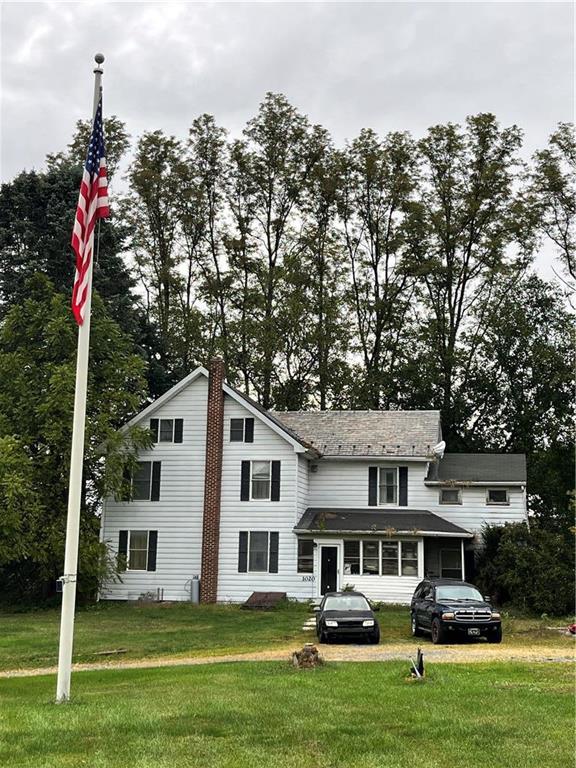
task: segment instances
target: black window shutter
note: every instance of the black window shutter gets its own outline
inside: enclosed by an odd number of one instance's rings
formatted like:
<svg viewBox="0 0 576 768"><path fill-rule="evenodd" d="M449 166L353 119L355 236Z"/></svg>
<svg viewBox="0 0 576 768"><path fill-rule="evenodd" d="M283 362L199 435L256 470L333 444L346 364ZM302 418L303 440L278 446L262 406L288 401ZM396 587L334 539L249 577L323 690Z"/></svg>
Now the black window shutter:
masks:
<svg viewBox="0 0 576 768"><path fill-rule="evenodd" d="M369 467L368 490L368 506L378 506L378 467Z"/></svg>
<svg viewBox="0 0 576 768"><path fill-rule="evenodd" d="M247 443L254 443L254 418L246 418L245 420L244 437L244 441Z"/></svg>
<svg viewBox="0 0 576 768"><path fill-rule="evenodd" d="M118 571L125 571L127 564L127 556L128 534L128 530L121 530L119 533L118 558Z"/></svg>
<svg viewBox="0 0 576 768"><path fill-rule="evenodd" d="M126 465L123 470L123 484L121 496L121 501L130 501L131 495L131 484L132 476L129 469Z"/></svg>
<svg viewBox="0 0 576 768"><path fill-rule="evenodd" d="M152 467L151 497L151 501L159 501L160 497L161 466L161 462L153 462Z"/></svg>
<svg viewBox="0 0 576 768"><path fill-rule="evenodd" d="M241 461L241 479L240 500L245 501L249 500L250 496L250 461Z"/></svg>
<svg viewBox="0 0 576 768"><path fill-rule="evenodd" d="M270 534L269 567L269 573L278 573L278 562L279 540L279 532L271 532Z"/></svg>
<svg viewBox="0 0 576 768"><path fill-rule="evenodd" d="M183 419L179 419L175 419L174 426L174 443L183 443Z"/></svg>
<svg viewBox="0 0 576 768"><path fill-rule="evenodd" d="M239 534L239 547L238 568L238 572L242 573L247 572L248 552L248 532L242 531Z"/></svg>
<svg viewBox="0 0 576 768"><path fill-rule="evenodd" d="M408 467L399 467L399 506L408 506Z"/></svg>
<svg viewBox="0 0 576 768"><path fill-rule="evenodd" d="M157 443L159 435L159 419L150 419L150 429L152 436L153 443Z"/></svg>
<svg viewBox="0 0 576 768"><path fill-rule="evenodd" d="M280 489L281 467L281 461L272 461L271 472L271 501L280 501Z"/></svg>
<svg viewBox="0 0 576 768"><path fill-rule="evenodd" d="M157 547L157 536L158 532L154 530L149 531L148 546L148 556L147 571L156 571Z"/></svg>

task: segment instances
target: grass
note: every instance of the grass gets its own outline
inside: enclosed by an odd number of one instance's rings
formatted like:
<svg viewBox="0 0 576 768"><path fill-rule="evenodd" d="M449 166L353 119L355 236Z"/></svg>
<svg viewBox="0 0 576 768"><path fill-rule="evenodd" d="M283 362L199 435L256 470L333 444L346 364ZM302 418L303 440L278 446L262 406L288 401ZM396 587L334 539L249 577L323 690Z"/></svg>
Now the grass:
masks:
<svg viewBox="0 0 576 768"><path fill-rule="evenodd" d="M304 643L304 634L301 630L302 624L309 615L307 606L296 603L288 603L272 611L247 611L235 605L195 606L189 603L160 604L148 603L103 603L77 611L75 625L74 662L96 662L112 658L118 660L177 655L205 656L238 653L284 645L289 642ZM27 613L0 613L0 669L54 666L57 662L60 610L47 610ZM109 657L96 654L126 648L126 653Z"/></svg>
<svg viewBox="0 0 576 768"><path fill-rule="evenodd" d="M78 611L76 615L74 661L95 662L111 658L117 660L170 656L203 656L245 652L279 647L291 643L298 644L314 638L301 631L303 621L313 615L305 604L288 603L271 612L247 611L233 605L197 606L185 603L166 604L104 603ZM59 609L24 613L0 613L0 669L52 666L56 664L60 615ZM547 626L563 626L568 620L526 617L504 614L504 641L506 645L531 646L561 646L572 652L573 641L557 632L548 630ZM382 630L382 643L404 643L414 645L409 629L409 616L407 608L402 606L384 606L378 615ZM97 654L117 649L126 649L125 653L108 657Z"/></svg>
<svg viewBox="0 0 576 768"><path fill-rule="evenodd" d="M567 664L523 664L429 665L425 682L419 684L406 679L406 663L330 664L316 670L297 671L282 663L247 663L161 669L88 672L74 676L72 704L54 705L55 676L0 680L0 764L16 768L66 768L86 765L92 768L261 768L464 768L485 765L501 768L553 768L572 764L573 710L572 668Z"/></svg>

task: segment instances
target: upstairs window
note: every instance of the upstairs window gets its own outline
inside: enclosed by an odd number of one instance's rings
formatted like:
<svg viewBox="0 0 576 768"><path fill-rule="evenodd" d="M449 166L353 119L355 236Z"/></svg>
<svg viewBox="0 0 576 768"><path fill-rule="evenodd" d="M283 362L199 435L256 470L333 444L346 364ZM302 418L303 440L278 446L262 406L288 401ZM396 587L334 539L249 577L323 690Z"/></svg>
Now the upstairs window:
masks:
<svg viewBox="0 0 576 768"><path fill-rule="evenodd" d="M230 442L245 442L250 443L254 442L254 418L232 418L230 421Z"/></svg>
<svg viewBox="0 0 576 768"><path fill-rule="evenodd" d="M150 419L150 430L152 434L153 443L183 443L183 419Z"/></svg>
<svg viewBox="0 0 576 768"><path fill-rule="evenodd" d="M131 478L129 478L131 486L131 499L135 501L158 501L160 497L161 462L155 462L145 461L139 463Z"/></svg>
<svg viewBox="0 0 576 768"><path fill-rule="evenodd" d="M487 505L509 505L509 495L507 489L487 489Z"/></svg>
<svg viewBox="0 0 576 768"><path fill-rule="evenodd" d="M462 493L461 489L455 488L440 488L440 494L439 503L449 505L462 505Z"/></svg>
<svg viewBox="0 0 576 768"><path fill-rule="evenodd" d="M258 500L270 500L271 475L271 461L251 461L251 499Z"/></svg>
<svg viewBox="0 0 576 768"><path fill-rule="evenodd" d="M398 503L398 473L397 468L381 468L379 470L379 504L384 505L388 504L395 505Z"/></svg>

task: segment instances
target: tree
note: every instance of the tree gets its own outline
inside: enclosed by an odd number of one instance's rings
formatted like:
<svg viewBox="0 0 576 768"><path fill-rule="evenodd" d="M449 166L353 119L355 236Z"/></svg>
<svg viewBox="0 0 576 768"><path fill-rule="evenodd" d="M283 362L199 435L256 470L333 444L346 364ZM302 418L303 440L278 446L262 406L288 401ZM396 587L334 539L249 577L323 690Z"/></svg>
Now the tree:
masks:
<svg viewBox="0 0 576 768"><path fill-rule="evenodd" d="M52 592L63 563L75 374L77 333L67 297L56 292L47 278L37 274L25 285L27 298L8 312L0 329L0 474L9 484L0 503L1 528L12 532L10 543L13 556L0 561L0 570L9 587L4 597L37 599ZM99 521L97 515L101 497L121 487L123 464L133 462L137 449L148 444L149 434L141 428L118 434L117 429L141 406L146 394L143 359L133 354L132 342L110 318L100 297L94 294L93 306L81 523L82 552L92 565L97 561ZM85 596L94 592L97 574L87 568L81 554L80 568L81 578L80 590Z"/></svg>
<svg viewBox="0 0 576 768"><path fill-rule="evenodd" d="M435 385L435 405L442 410L444 434L452 450L459 445L466 418L462 410L462 396L469 384L470 367L485 330L485 314L482 309L488 306L495 291L503 281L514 277L527 265L523 249L526 234L516 216L518 200L513 187L517 177L517 151L521 142L521 132L515 127L502 129L492 114L480 114L467 119L465 130L453 124L434 126L419 143L423 176L417 202L412 208L409 230L411 269L422 285L421 296L423 315L420 323L431 368L427 376Z"/></svg>
<svg viewBox="0 0 576 768"><path fill-rule="evenodd" d="M381 141L373 130L363 130L342 157L342 177L339 208L344 230L352 283L352 303L357 329L357 347L363 362L362 387L356 401L358 406L373 408L388 407L396 398L393 376L403 342L403 331L413 298L414 282L405 265L405 218L417 178L416 157L414 143L407 134L393 133Z"/></svg>
<svg viewBox="0 0 576 768"><path fill-rule="evenodd" d="M550 137L548 148L535 152L530 177L530 184L527 199L540 230L555 246L562 265L562 270L568 282L567 286L572 294L576 285L576 241L574 228L576 216L576 141L573 124L560 123L557 129Z"/></svg>

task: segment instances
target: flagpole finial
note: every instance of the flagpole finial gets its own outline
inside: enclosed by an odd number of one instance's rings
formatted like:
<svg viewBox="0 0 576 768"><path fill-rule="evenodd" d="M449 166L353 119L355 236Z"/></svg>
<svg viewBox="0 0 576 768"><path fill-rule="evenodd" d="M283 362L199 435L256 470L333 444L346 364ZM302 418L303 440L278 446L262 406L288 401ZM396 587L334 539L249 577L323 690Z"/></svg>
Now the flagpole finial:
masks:
<svg viewBox="0 0 576 768"><path fill-rule="evenodd" d="M101 53L96 53L94 57L95 61L97 65L95 72L98 71L102 71L100 65L104 62L105 58L103 54Z"/></svg>

